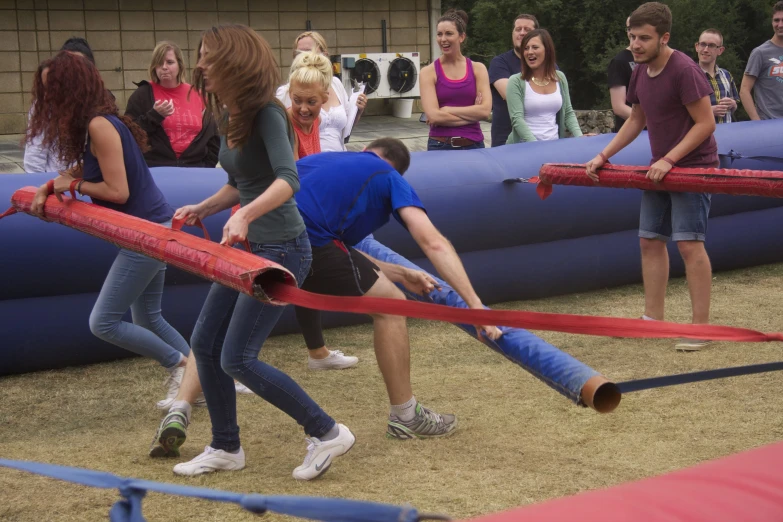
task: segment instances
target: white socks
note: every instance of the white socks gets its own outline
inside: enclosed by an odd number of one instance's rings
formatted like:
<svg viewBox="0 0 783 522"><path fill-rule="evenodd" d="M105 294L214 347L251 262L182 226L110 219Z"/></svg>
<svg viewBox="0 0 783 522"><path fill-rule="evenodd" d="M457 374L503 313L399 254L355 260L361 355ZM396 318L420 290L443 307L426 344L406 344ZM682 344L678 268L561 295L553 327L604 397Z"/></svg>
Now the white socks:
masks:
<svg viewBox="0 0 783 522"><path fill-rule="evenodd" d="M642 318L644 320L651 321L655 321L657 320L646 315L643 315Z"/></svg>
<svg viewBox="0 0 783 522"><path fill-rule="evenodd" d="M182 400L175 400L169 408L169 412L178 411L185 413L188 423L190 422L192 406L186 401Z"/></svg>
<svg viewBox="0 0 783 522"><path fill-rule="evenodd" d="M390 405L390 411L392 415L394 415L403 421L409 421L413 419L415 415L415 407L417 403L415 396L408 401L403 404L399 405Z"/></svg>
<svg viewBox="0 0 783 522"><path fill-rule="evenodd" d="M337 423L335 423L335 425L325 434L321 437L318 439L321 441L327 441L335 439L339 434L339 427Z"/></svg>

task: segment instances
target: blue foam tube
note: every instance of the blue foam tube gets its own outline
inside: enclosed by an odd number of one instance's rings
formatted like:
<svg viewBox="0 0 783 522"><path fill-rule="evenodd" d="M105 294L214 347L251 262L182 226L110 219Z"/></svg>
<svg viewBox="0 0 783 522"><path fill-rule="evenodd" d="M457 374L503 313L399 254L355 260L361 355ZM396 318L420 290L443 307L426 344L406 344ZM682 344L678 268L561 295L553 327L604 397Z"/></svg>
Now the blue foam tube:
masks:
<svg viewBox="0 0 783 522"><path fill-rule="evenodd" d="M582 390L589 379L601 374L571 356L523 329L502 327L503 335L496 341L478 337L475 325L457 324L457 326L476 339L521 367L552 388L576 403L583 405ZM402 285L398 285L409 299L461 308L469 308L459 294L444 281L434 276L441 288L433 291L426 297L407 291ZM418 271L423 270L405 258L375 240L372 236L368 236L355 247L381 261L406 267Z"/></svg>

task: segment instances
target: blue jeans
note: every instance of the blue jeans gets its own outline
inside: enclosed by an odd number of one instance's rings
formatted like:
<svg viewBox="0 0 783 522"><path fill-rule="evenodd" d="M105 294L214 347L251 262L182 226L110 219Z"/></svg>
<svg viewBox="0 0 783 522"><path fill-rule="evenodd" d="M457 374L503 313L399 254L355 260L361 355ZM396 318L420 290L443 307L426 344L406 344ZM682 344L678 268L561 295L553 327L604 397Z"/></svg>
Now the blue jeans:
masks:
<svg viewBox="0 0 783 522"><path fill-rule="evenodd" d="M447 143L442 142L429 138L427 145L427 151L436 150L464 150L481 149L486 147L483 141L479 142L476 142L472 145L459 147L455 147Z"/></svg>
<svg viewBox="0 0 783 522"><path fill-rule="evenodd" d="M708 217L711 203L711 194L705 193L685 193L654 191L643 191L640 213L639 238L667 241L671 237L673 241L705 241L706 237Z"/></svg>
<svg viewBox="0 0 783 522"><path fill-rule="evenodd" d="M127 350L143 356L153 358L166 368L171 368L177 365L182 358L189 355L190 349L184 338L161 315L161 304L165 278L166 264L141 254L122 249L117 256L107 276L90 316L89 323L92 333L103 340ZM130 307L133 323L123 322L122 318Z"/></svg>
<svg viewBox="0 0 783 522"><path fill-rule="evenodd" d="M249 296L218 284L213 284L197 321L191 341L197 363L198 372L212 423L212 448L235 452L240 446L239 428L237 424L235 378L255 393L296 420L309 436L320 438L334 426L335 421L320 408L293 379L275 368L257 359L263 344L282 314L285 307L261 302ZM312 260L311 248L307 235L304 231L299 237L283 243L251 244L254 254L280 264L292 272L300 285L308 274Z"/></svg>

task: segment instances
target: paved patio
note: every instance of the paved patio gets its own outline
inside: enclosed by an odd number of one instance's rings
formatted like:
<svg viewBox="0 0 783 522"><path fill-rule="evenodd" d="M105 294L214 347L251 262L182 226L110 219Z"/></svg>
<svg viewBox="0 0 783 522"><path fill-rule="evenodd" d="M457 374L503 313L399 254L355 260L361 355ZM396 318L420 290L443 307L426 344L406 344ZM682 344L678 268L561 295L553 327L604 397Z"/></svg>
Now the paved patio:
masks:
<svg viewBox="0 0 783 522"><path fill-rule="evenodd" d="M429 129L427 125L419 121L419 114L414 114L411 118L407 119L396 118L392 116L368 116L361 119L354 130L348 146L348 150L361 150L368 142L381 137L395 137L404 141L411 151L421 151L426 150L427 137ZM5 135L0 137L0 173L23 173L23 162L24 150L20 143L23 137L22 135ZM486 147L490 146L490 123L482 122Z"/></svg>

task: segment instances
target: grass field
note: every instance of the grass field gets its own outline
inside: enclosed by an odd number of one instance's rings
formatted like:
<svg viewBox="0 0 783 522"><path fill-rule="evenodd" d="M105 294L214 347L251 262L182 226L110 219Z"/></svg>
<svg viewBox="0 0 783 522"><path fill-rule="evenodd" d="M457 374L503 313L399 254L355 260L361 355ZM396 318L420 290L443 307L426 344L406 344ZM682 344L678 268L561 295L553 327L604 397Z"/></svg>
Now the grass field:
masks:
<svg viewBox="0 0 783 522"><path fill-rule="evenodd" d="M458 413L461 427L453 437L440 440L401 442L384 438L387 398L372 352L370 325L327 331L328 342L362 358L357 368L340 372L311 372L306 369L306 353L300 336L273 337L263 349L261 358L291 374L335 419L348 425L357 436L356 447L320 480L301 484L291 478L291 470L300 464L306 449L302 432L292 420L253 395L237 399L247 466L246 470L187 479L172 475L173 460L149 460L146 453L161 416L153 404L162 397L163 372L153 361L141 359L0 378L0 457L32 460L101 470L127 476L243 492L345 497L400 504L409 502L421 511L445 513L460 519L655 475L783 439L783 404L777 399L783 380L778 372L646 391L626 395L616 412L606 415L579 408L525 372L449 325L410 320L414 390L418 398L438 411ZM699 353L675 353L672 341L613 339L542 332L541 336L616 381L783 359L780 344L716 344ZM104 520L118 493L82 487L0 468L0 521L68 521ZM783 263L715 275L713 291L713 322L768 331L783 331L780 294ZM504 305L499 308L631 317L641 315L643 294L640 285ZM150 494L144 501L147 520L185 521L254 520L255 516L228 505ZM182 456L189 460L209 443L209 420L205 409L197 409ZM671 281L666 319L682 322L689 320L689 298L684 280Z"/></svg>

